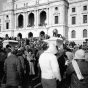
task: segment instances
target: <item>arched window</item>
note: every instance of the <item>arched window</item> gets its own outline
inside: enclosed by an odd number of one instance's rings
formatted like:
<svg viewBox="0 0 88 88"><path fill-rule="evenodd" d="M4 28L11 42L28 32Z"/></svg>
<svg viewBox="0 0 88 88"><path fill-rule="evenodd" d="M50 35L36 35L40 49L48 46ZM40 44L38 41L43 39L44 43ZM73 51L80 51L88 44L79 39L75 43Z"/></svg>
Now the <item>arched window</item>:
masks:
<svg viewBox="0 0 88 88"><path fill-rule="evenodd" d="M31 32L28 33L28 38L29 38L33 37L33 33Z"/></svg>
<svg viewBox="0 0 88 88"><path fill-rule="evenodd" d="M18 33L17 37L19 37L21 39L22 38L22 34L20 33Z"/></svg>
<svg viewBox="0 0 88 88"><path fill-rule="evenodd" d="M56 37L57 37L58 33L58 31L59 30L55 29L53 31L53 36Z"/></svg>
<svg viewBox="0 0 88 88"><path fill-rule="evenodd" d="M87 37L87 30L85 28L83 31L83 38Z"/></svg>
<svg viewBox="0 0 88 88"><path fill-rule="evenodd" d="M40 37L43 38L45 37L45 32L43 31L40 32Z"/></svg>
<svg viewBox="0 0 88 88"><path fill-rule="evenodd" d="M9 17L7 14L6 16L7 20Z"/></svg>
<svg viewBox="0 0 88 88"><path fill-rule="evenodd" d="M34 26L34 14L32 13L30 13L28 17L28 27Z"/></svg>
<svg viewBox="0 0 88 88"><path fill-rule="evenodd" d="M6 29L9 29L9 22L6 22Z"/></svg>
<svg viewBox="0 0 88 88"><path fill-rule="evenodd" d="M58 24L58 16L55 16L55 24Z"/></svg>
<svg viewBox="0 0 88 88"><path fill-rule="evenodd" d="M71 35L73 39L74 37L75 39L75 30L73 30Z"/></svg>
<svg viewBox="0 0 88 88"><path fill-rule="evenodd" d="M45 25L46 17L46 12L44 11L43 10L40 14L40 26L41 26Z"/></svg>
<svg viewBox="0 0 88 88"><path fill-rule="evenodd" d="M8 34L6 34L5 37L6 40L10 39L9 38Z"/></svg>
<svg viewBox="0 0 88 88"><path fill-rule="evenodd" d="M20 14L18 17L18 27L21 28L23 27L23 15Z"/></svg>

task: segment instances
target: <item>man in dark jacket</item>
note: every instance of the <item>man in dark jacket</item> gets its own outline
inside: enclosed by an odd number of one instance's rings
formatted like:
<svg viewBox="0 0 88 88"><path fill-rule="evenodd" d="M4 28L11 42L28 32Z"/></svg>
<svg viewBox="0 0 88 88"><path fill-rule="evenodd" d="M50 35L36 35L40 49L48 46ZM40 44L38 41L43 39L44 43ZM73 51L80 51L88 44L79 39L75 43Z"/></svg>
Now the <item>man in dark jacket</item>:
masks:
<svg viewBox="0 0 88 88"><path fill-rule="evenodd" d="M84 50L81 49L76 51L74 59L77 63L81 73L84 79L80 80L79 79L77 75L76 71L72 63L69 64L67 68L66 72L69 77L71 76L71 87L69 88L88 88L88 61L85 60L85 54ZM77 69L77 66L76 67Z"/></svg>
<svg viewBox="0 0 88 88"><path fill-rule="evenodd" d="M22 55L24 51L23 49L19 49L17 52L17 56L20 61L21 65L21 71L22 75L21 73L22 77L22 85L24 85L25 79L24 81L25 77L24 78L25 74L25 66L24 57Z"/></svg>
<svg viewBox="0 0 88 88"><path fill-rule="evenodd" d="M9 52L8 55L7 59L5 61L4 68L6 75L6 88L18 88L18 86L21 86L21 77L22 79L21 74L21 65L19 60L16 55L12 52Z"/></svg>

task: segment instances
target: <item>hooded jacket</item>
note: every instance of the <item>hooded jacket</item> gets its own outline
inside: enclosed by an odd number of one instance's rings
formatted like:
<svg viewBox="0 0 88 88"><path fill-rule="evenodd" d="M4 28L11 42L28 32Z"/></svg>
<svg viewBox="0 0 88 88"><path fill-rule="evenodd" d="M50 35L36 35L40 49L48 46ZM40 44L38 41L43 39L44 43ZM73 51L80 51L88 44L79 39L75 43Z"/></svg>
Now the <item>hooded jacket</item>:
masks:
<svg viewBox="0 0 88 88"><path fill-rule="evenodd" d="M61 80L60 71L58 61L57 63L57 59L55 55L53 54L56 54L58 52L55 45L53 44L49 45L49 48L45 51L43 51L45 52L41 54L39 59L39 63L41 70L41 74L42 78L47 79L51 79L55 78L59 80L60 82Z"/></svg>

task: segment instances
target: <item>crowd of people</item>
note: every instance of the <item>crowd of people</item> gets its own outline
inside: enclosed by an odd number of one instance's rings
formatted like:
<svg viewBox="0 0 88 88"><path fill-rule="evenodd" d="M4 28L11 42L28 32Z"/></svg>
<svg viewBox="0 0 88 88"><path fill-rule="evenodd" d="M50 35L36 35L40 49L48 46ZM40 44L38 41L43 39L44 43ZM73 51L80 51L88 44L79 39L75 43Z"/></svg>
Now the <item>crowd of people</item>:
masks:
<svg viewBox="0 0 88 88"><path fill-rule="evenodd" d="M0 86L3 86L3 84L5 88L35 88L32 84L32 80L34 77L38 77L41 78L41 82L42 86L38 88L87 88L88 84L88 63L85 57L85 52L81 47L70 49L68 46L68 44L63 44L59 47L53 44L49 44L45 42L44 42L42 38L32 38L26 39L19 38L17 39L18 43L19 44L13 47L11 44L7 44L5 48L3 48L2 43L3 39L1 39L0 44ZM16 40L15 38L14 40Z"/></svg>

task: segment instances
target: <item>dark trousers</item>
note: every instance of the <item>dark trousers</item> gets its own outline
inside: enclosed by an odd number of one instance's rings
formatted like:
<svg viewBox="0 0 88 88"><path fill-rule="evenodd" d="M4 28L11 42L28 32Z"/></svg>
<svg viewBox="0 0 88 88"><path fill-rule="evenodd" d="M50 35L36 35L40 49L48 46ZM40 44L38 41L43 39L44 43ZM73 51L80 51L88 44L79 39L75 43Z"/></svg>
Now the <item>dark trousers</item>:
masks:
<svg viewBox="0 0 88 88"><path fill-rule="evenodd" d="M57 88L57 84L56 79L44 79L42 78L41 82L42 80L42 84L43 88Z"/></svg>

